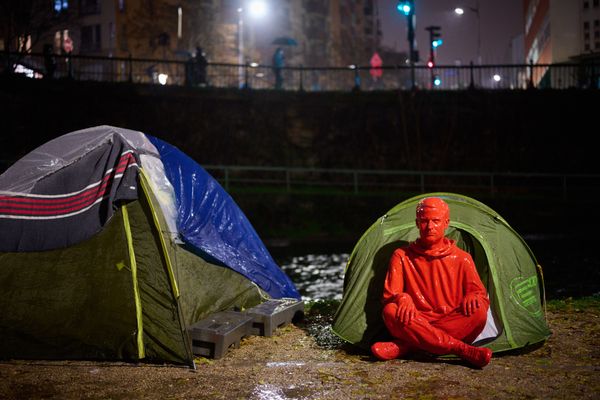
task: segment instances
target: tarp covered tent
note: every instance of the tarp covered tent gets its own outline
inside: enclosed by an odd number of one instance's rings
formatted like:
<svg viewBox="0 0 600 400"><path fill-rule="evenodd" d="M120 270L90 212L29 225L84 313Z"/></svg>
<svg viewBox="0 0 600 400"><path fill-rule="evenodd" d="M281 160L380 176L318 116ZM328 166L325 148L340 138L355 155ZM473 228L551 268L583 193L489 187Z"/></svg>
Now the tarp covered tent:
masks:
<svg viewBox="0 0 600 400"><path fill-rule="evenodd" d="M156 360L192 364L193 358L187 327L214 312L232 308L250 307L270 298L300 298L291 281L276 264L248 220L232 199L206 171L175 147L143 133L110 126L100 126L70 133L46 143L19 160L0 176L0 358Z"/></svg>
<svg viewBox="0 0 600 400"><path fill-rule="evenodd" d="M334 318L333 331L344 340L366 349L375 341L385 338L387 333L381 317L381 295L389 260L394 250L418 238L418 230L415 224L415 212L417 203L423 198L433 196L442 198L450 206L450 225L446 232L449 238L456 240L458 246L471 254L483 283L487 288L491 303L486 326L474 343L488 347L495 352L517 349L543 342L550 334L545 317L542 272L533 253L519 234L499 215L489 207L469 197L450 193L432 193L416 196L400 203L375 222L363 235L354 247L345 270L343 299Z"/></svg>

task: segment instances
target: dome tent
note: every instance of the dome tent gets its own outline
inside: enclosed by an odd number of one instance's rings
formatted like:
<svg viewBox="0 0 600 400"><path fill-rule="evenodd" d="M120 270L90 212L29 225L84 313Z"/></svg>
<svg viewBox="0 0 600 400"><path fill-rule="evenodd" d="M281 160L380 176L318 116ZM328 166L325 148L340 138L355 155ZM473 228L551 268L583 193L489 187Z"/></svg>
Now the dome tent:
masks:
<svg viewBox="0 0 600 400"><path fill-rule="evenodd" d="M497 352L522 348L545 341L550 335L543 309L544 302L542 272L532 252L525 242L500 215L487 206L471 198L462 195L449 193L431 193L417 196L400 203L379 219L366 231L354 247L345 270L343 298L334 318L333 331L343 339L367 350L372 343L385 337L387 332L381 317L381 295L390 257L396 248L406 245L418 237L418 230L415 224L415 210L418 202L425 197L440 197L450 206L450 224L445 236L455 240L458 246L471 254L490 298L490 306L486 328L473 344L484 345Z"/></svg>
<svg viewBox="0 0 600 400"><path fill-rule="evenodd" d="M187 327L215 312L235 307L242 308L258 304L268 298L300 298L293 284L278 267L246 217L220 185L196 163L176 148L156 138L135 131L109 126L100 126L70 133L52 140L32 151L0 175L0 286L4 294L0 299L0 358L95 359L153 360L194 364Z"/></svg>

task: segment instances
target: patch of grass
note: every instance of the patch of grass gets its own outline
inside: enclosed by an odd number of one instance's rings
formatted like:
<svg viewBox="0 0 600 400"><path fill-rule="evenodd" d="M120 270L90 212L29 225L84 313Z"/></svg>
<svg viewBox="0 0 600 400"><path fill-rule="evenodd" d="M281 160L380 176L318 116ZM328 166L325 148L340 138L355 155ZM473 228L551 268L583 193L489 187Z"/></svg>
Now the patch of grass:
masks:
<svg viewBox="0 0 600 400"><path fill-rule="evenodd" d="M547 307L548 311L578 312L584 310L591 310L600 311L600 295L592 295L594 296L589 296L577 298L570 297L565 299L557 299L551 300L547 302Z"/></svg>
<svg viewBox="0 0 600 400"><path fill-rule="evenodd" d="M328 317L333 318L340 304L340 300L313 300L305 303L305 312L307 317Z"/></svg>

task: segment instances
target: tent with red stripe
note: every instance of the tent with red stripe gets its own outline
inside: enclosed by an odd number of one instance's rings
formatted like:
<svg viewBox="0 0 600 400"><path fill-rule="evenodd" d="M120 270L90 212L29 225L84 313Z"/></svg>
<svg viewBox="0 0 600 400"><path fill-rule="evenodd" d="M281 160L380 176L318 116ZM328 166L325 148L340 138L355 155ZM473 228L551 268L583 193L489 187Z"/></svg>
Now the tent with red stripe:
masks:
<svg viewBox="0 0 600 400"><path fill-rule="evenodd" d="M193 358L187 327L215 312L233 308L247 308L270 298L299 298L296 288L274 261L247 218L223 188L193 160L168 143L144 133L111 126L99 126L70 133L57 138L32 151L0 175L0 285L4 294L0 300L0 358L153 360L192 364Z"/></svg>

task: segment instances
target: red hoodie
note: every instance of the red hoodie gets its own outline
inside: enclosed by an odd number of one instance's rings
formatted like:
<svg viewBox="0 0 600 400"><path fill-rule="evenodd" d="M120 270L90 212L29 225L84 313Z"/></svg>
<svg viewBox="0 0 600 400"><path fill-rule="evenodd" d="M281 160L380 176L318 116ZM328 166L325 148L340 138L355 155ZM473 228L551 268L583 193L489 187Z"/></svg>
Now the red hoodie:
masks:
<svg viewBox="0 0 600 400"><path fill-rule="evenodd" d="M489 302L485 288L476 270L471 255L455 246L454 240L444 238L442 245L431 250L421 247L418 241L410 243L408 247L399 248L392 254L384 286L383 297L383 303L386 304L394 300L397 295L404 293L410 295L417 309L430 321L439 319L455 310L460 310L464 296L471 293L476 294L480 301L481 306L488 307Z"/></svg>

